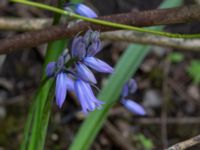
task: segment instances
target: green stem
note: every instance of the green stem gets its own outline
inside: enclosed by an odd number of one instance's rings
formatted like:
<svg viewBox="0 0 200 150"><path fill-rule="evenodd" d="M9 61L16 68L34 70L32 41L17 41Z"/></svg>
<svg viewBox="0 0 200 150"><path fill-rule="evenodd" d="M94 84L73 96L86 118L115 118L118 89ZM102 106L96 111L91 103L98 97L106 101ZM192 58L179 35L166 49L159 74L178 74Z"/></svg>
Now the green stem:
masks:
<svg viewBox="0 0 200 150"><path fill-rule="evenodd" d="M64 15L67 15L73 17L77 19L81 19L85 21L91 22L97 24L108 26L121 29L131 30L140 32L149 33L151 34L163 36L173 38L200 38L200 34L177 34L165 32L152 30L141 28L133 26L131 26L123 24L115 23L107 21L90 18L89 18L75 14L75 13L70 12L57 8L47 5L35 2L20 0L9 0L12 2L22 3L23 4L32 6L51 11Z"/></svg>

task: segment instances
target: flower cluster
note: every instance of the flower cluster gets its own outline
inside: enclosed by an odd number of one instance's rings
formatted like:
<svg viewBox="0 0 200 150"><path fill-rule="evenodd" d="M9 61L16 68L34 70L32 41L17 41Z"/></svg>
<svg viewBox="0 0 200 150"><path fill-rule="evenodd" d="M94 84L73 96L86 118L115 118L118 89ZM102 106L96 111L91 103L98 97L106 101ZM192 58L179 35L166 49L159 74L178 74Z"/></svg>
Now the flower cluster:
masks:
<svg viewBox="0 0 200 150"><path fill-rule="evenodd" d="M57 62L51 62L47 65L46 69L46 73L47 77L56 77L56 83L55 96L57 105L61 108L66 98L67 91L71 91L75 93L81 105L83 111L86 115L89 111L93 111L96 109L100 109L103 102L97 99L94 95L92 90L91 85L95 85L97 83L96 79L94 75L90 69L103 73L113 73L113 68L103 61L94 56L101 50L101 42L99 38L100 33L96 31L88 30L84 36L78 36L73 40L71 48L71 54L64 54L59 57ZM121 103L129 110L134 113L141 115L145 115L145 109L137 103L127 98L129 95L134 93L137 89L137 85L134 79L130 79L124 86L122 90L121 97ZM70 11L83 16L91 18L96 18L97 14L91 9L87 5L81 4L67 3L64 7L65 10ZM66 64L71 64L70 66ZM73 65L70 63L73 62Z"/></svg>
<svg viewBox="0 0 200 150"><path fill-rule="evenodd" d="M141 105L130 99L127 99L127 97L131 94L135 93L135 92L137 89L137 84L135 80L134 79L130 79L123 87L121 94L121 102L124 106L126 108L133 113L135 113L139 115L145 115L146 113L144 109Z"/></svg>
<svg viewBox="0 0 200 150"><path fill-rule="evenodd" d="M94 56L101 50L101 42L99 38L99 32L90 30L88 30L84 36L78 36L73 40L71 48L71 54L64 54L59 57L57 62L51 62L47 65L46 69L46 73L47 77L56 77L56 88L55 92L56 102L59 107L62 107L67 95L67 91L71 91L75 93L82 107L83 112L86 114L90 111L94 111L96 108L99 109L103 103L103 102L97 99L94 95L91 86L97 83L96 79L90 68L98 72L107 73L113 73L113 68L103 61ZM66 64L73 63L70 67ZM71 56L69 57L66 56Z"/></svg>

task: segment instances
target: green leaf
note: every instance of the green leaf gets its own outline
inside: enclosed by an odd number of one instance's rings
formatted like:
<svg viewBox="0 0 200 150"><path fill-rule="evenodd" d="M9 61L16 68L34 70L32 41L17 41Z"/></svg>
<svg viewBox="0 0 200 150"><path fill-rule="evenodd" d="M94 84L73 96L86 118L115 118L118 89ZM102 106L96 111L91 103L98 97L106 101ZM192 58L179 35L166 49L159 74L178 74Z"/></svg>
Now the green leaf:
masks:
<svg viewBox="0 0 200 150"><path fill-rule="evenodd" d="M49 121L51 110L51 105L54 95L54 83L51 79L43 84L43 81L41 82L41 86L36 93L32 106L31 106L24 132L24 138L20 148L22 150L43 150L44 148L45 140L47 132L47 129ZM43 68L45 70L45 68L48 63L49 62L57 60L58 57L62 52L69 40L65 39L64 40L60 40L52 42L49 43L47 49L47 53L45 57L45 62ZM58 24L61 16L60 14L55 14L53 24ZM58 3L58 7L62 8L65 1L66 0L60 0ZM45 79L45 71L44 71L43 72L43 80ZM70 1L73 2L73 0Z"/></svg>
<svg viewBox="0 0 200 150"><path fill-rule="evenodd" d="M140 135L136 135L136 140L137 138L138 142L140 142L145 150L152 150L154 145L153 144L152 140L146 137L142 134L138 134Z"/></svg>
<svg viewBox="0 0 200 150"><path fill-rule="evenodd" d="M189 75L193 80L194 84L199 84L200 82L200 61L198 60L192 60L190 64L187 68L187 71Z"/></svg>
<svg viewBox="0 0 200 150"><path fill-rule="evenodd" d="M79 130L78 134L76 135L75 139L69 149L70 150L85 150L89 149L90 146L98 133L102 127L107 117L108 113L111 108L118 100L119 95L122 87L123 85L136 71L144 58L149 51L151 47L149 46L139 45L135 44L128 47L116 66L115 72L109 79L107 83L98 96L98 99L103 100L106 102L102 110L98 110L90 114L84 122ZM173 7L178 5L183 1L179 0L166 0L161 6L161 8L168 7ZM163 28L160 26L158 27L154 27L153 29L161 30Z"/></svg>
<svg viewBox="0 0 200 150"><path fill-rule="evenodd" d="M168 60L173 63L178 63L183 61L184 59L184 55L182 53L178 52L173 52L171 53L167 56L167 58Z"/></svg>
<svg viewBox="0 0 200 150"><path fill-rule="evenodd" d="M53 85L53 81L49 80L45 84L41 83L41 86L36 93L36 95L32 104L25 127L24 136L20 149L23 150L33 150L37 149L38 150L43 149L45 141L47 128L49 120L51 109L50 105L53 99L52 93L55 93L52 91ZM45 62L43 67L44 69L43 70L45 70L46 65L47 63L51 61L55 61L61 53L65 47L67 42L67 39L63 40L60 40L48 43L47 52L45 59ZM57 24L59 21L60 16L59 14L55 14L54 20L53 24ZM59 7L63 6L63 3L66 1L60 0L58 4ZM44 71L43 76L43 79L45 79L45 71Z"/></svg>

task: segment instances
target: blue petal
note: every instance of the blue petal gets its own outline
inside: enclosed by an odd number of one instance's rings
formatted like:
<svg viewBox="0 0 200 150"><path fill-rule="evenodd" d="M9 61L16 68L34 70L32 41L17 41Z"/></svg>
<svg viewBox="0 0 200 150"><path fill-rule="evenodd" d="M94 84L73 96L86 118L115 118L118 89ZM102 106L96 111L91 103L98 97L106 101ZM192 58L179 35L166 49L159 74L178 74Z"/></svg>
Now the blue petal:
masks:
<svg viewBox="0 0 200 150"><path fill-rule="evenodd" d="M83 4L77 4L75 9L75 13L76 13L83 16L90 18L96 18L97 16L97 15L92 9L87 6Z"/></svg>
<svg viewBox="0 0 200 150"><path fill-rule="evenodd" d="M78 98L79 101L81 105L82 109L84 113L87 113L87 109L88 107L86 102L85 93L82 87L81 80L77 80L77 82L76 80L74 85L75 91L75 93Z"/></svg>
<svg viewBox="0 0 200 150"><path fill-rule="evenodd" d="M125 107L125 108L129 110L130 112L135 113L139 115L145 115L146 113L143 107L139 104L131 100L127 99L122 99L121 103L122 101L122 103Z"/></svg>
<svg viewBox="0 0 200 150"><path fill-rule="evenodd" d="M54 74L56 70L56 62L52 62L48 63L48 65L46 67L46 73L47 77L52 77Z"/></svg>
<svg viewBox="0 0 200 150"><path fill-rule="evenodd" d="M86 46L84 42L83 41L83 37L79 36L80 37L77 37L73 40L72 45L71 51L72 57L76 57L80 59L84 58L86 54Z"/></svg>
<svg viewBox="0 0 200 150"><path fill-rule="evenodd" d="M72 78L67 77L66 81L67 85L67 90L71 91L72 93L74 90L74 80L70 79Z"/></svg>
<svg viewBox="0 0 200 150"><path fill-rule="evenodd" d="M95 78L93 73L89 70L90 69L86 67L88 66L83 65L85 64L80 63L76 65L77 72L79 77L83 80L87 82L93 83L96 84L97 83L96 78Z"/></svg>
<svg viewBox="0 0 200 150"><path fill-rule="evenodd" d="M113 68L106 63L102 61L101 60L94 57L86 57L84 60L84 62L86 65L99 72L107 73L111 73L113 72Z"/></svg>
<svg viewBox="0 0 200 150"><path fill-rule="evenodd" d="M97 107L97 109L101 108L101 105L105 102L100 101L95 97L89 84L79 79L77 81L76 79L75 86L75 92L79 100L82 107L82 109L85 115L86 114L89 112L87 111L94 111Z"/></svg>
<svg viewBox="0 0 200 150"><path fill-rule="evenodd" d="M67 92L67 76L66 74L61 72L61 73L58 74L56 78L56 92L55 90L56 94L55 92L56 97L56 101L57 105L61 108L65 100Z"/></svg>
<svg viewBox="0 0 200 150"><path fill-rule="evenodd" d="M64 66L65 62L65 58L62 54L58 59L57 63L56 64L58 69L62 69Z"/></svg>
<svg viewBox="0 0 200 150"><path fill-rule="evenodd" d="M87 95L90 101L93 101L91 102L95 103L95 105L97 109L101 109L101 105L105 103L104 102L99 100L95 97L90 85L91 84L85 83L84 84L84 88L86 91L86 93L89 93Z"/></svg>

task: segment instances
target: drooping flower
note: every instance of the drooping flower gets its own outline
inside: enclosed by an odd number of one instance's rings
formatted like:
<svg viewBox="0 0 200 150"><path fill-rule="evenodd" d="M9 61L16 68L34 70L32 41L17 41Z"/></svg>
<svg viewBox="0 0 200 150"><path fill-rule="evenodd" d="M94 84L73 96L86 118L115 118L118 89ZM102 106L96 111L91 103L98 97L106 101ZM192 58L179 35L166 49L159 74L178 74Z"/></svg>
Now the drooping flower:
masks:
<svg viewBox="0 0 200 150"><path fill-rule="evenodd" d="M127 99L127 98L129 95L134 93L137 89L137 84L135 80L134 79L130 79L127 83L126 82L122 89L121 96L121 102L125 108L129 110L130 112L140 115L144 115L146 114L145 110L141 105L130 99Z"/></svg>
<svg viewBox="0 0 200 150"><path fill-rule="evenodd" d="M83 81L79 79L78 78L75 82L74 88L75 94L76 94L81 105L82 109L84 113L84 114L88 114L87 113L95 110L96 109L100 109L102 104L103 104L105 103L97 99L94 95L89 83Z"/></svg>
<svg viewBox="0 0 200 150"><path fill-rule="evenodd" d="M75 13L85 17L92 18L96 18L97 16L97 15L92 9L85 5L81 3L76 4L72 3L67 3L64 5L64 9L68 11L73 11Z"/></svg>
<svg viewBox="0 0 200 150"><path fill-rule="evenodd" d="M97 83L96 79L94 75L89 69L90 68L88 68L82 63L78 63L76 66L78 75L80 76L78 77L87 82L96 84Z"/></svg>
<svg viewBox="0 0 200 150"><path fill-rule="evenodd" d="M87 57L84 59L84 63L91 68L99 72L108 73L109 73L113 72L113 68L103 61L101 61L101 60L94 57Z"/></svg>
<svg viewBox="0 0 200 150"><path fill-rule="evenodd" d="M65 68L65 64L66 58L65 54L63 55L61 55L55 63L54 61L49 63L48 62L46 69L46 73L47 77L55 77L56 81L55 96L57 105L61 108L66 98L67 92L67 90L72 91L74 90L74 82L67 74L68 70Z"/></svg>
<svg viewBox="0 0 200 150"><path fill-rule="evenodd" d="M66 73L60 72L62 73L59 73L56 77L56 88L55 92L56 102L59 107L60 108L61 108L66 98L67 92L68 91L74 91L74 81L70 78L68 77Z"/></svg>
<svg viewBox="0 0 200 150"><path fill-rule="evenodd" d="M56 92L55 90L56 101L57 105L61 108L65 100L67 92L67 75L64 73L59 73L56 77Z"/></svg>

